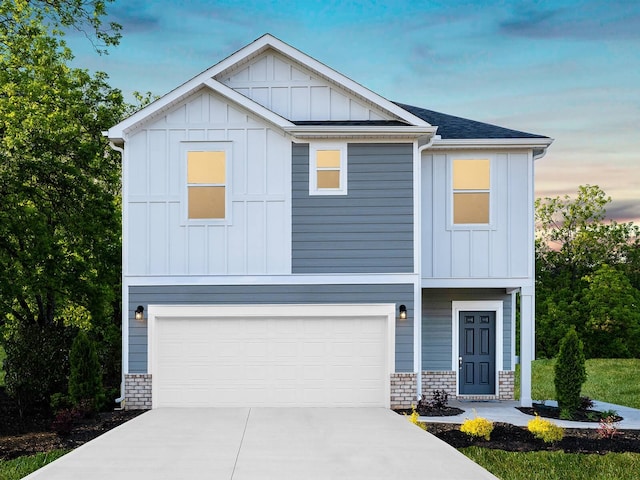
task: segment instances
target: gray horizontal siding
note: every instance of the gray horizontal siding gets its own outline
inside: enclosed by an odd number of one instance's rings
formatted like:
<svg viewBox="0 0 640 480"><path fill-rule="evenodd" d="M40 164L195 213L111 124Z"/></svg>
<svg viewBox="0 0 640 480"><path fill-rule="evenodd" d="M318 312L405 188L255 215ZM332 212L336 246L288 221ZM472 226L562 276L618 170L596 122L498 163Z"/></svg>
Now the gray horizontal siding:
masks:
<svg viewBox="0 0 640 480"><path fill-rule="evenodd" d="M503 301L503 370L511 370L511 312L512 306L511 295L506 294L504 289L422 289L422 361L424 370L451 370L452 348L452 301L468 301L499 300Z"/></svg>
<svg viewBox="0 0 640 480"><path fill-rule="evenodd" d="M396 372L413 372L413 323L414 309L413 284L357 285L250 285L228 286L195 285L177 286L136 286L129 289L129 373L147 373L147 323L134 320L134 309L141 304L147 312L149 304L196 304L200 305L233 304L265 304L384 303L406 304L408 312L408 319L396 321Z"/></svg>
<svg viewBox="0 0 640 480"><path fill-rule="evenodd" d="M309 145L293 144L292 183L292 273L370 273L413 272L413 148L411 144L349 144L347 148L347 160L348 194L333 196L309 196Z"/></svg>

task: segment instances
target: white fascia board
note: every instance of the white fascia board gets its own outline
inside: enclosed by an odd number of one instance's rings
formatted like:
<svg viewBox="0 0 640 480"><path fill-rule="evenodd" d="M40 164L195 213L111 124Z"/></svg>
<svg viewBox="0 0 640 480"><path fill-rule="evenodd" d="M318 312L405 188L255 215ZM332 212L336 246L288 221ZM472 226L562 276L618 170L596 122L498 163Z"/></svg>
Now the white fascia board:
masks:
<svg viewBox="0 0 640 480"><path fill-rule="evenodd" d="M284 127L285 131L299 139L343 138L362 137L378 138L382 137L387 138L398 138L412 140L426 135L430 136L436 133L437 127L427 126L368 126L364 125L360 126L330 125L313 125L295 126L291 127Z"/></svg>
<svg viewBox="0 0 640 480"><path fill-rule="evenodd" d="M435 139L429 150L456 149L496 148L500 149L511 148L547 148L554 140L550 138L517 138L495 139L481 139Z"/></svg>
<svg viewBox="0 0 640 480"><path fill-rule="evenodd" d="M406 274L362 274L358 275L340 274L328 275L314 274L278 275L233 275L199 276L180 275L176 276L147 276L125 275L122 281L128 286L202 285L294 285L298 284L313 285L333 284L337 285L360 284L420 284L420 277L416 274L404 273Z"/></svg>
<svg viewBox="0 0 640 480"><path fill-rule="evenodd" d="M497 278L493 279L463 278L421 278L421 288L498 288L502 289L521 288L525 288L534 285L534 278L521 277L519 278Z"/></svg>
<svg viewBox="0 0 640 480"><path fill-rule="evenodd" d="M232 67L236 64L248 58L255 56L268 48L272 48L284 55L289 57L335 83L342 86L371 103L387 111L393 115L415 126L431 126L427 122L405 110L388 100L331 68L269 34L265 34L250 44L228 57L211 68L207 73L212 77Z"/></svg>
<svg viewBox="0 0 640 480"><path fill-rule="evenodd" d="M208 76L202 78L198 76L133 115L110 129L106 132L106 136L112 141L123 141L126 133L134 128L139 124L159 115L176 105L182 100L202 88L208 88L277 126L283 129L292 127L295 125L279 115L221 83Z"/></svg>

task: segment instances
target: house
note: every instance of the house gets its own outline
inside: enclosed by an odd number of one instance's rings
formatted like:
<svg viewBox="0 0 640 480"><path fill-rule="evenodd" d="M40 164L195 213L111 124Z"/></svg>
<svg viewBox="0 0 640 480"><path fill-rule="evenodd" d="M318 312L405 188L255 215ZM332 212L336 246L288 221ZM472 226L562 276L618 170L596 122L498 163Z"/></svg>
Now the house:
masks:
<svg viewBox="0 0 640 480"><path fill-rule="evenodd" d="M152 408L172 406L364 406L407 407L420 395L443 389L453 396L483 399L511 399L514 393L516 307L520 310L521 403L531 403L530 372L534 334L534 162L544 155L551 139L389 101L276 38L266 34L105 132L113 148L123 153L123 396L126 408Z"/></svg>

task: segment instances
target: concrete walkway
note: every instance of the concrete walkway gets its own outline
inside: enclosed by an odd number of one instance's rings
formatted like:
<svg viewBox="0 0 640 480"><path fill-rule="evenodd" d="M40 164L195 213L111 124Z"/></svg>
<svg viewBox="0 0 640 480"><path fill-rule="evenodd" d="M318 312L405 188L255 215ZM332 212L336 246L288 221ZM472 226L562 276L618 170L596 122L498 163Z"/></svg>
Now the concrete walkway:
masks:
<svg viewBox="0 0 640 480"><path fill-rule="evenodd" d="M347 408L257 408L171 409L167 408L149 411L89 442L25 478L32 480L70 480L74 479L113 480L211 479L232 480L278 479L313 480L317 479L382 480L428 478L443 480L496 478L453 448L408 422L406 418L384 408L355 409Z"/></svg>
<svg viewBox="0 0 640 480"><path fill-rule="evenodd" d="M471 419L477 416L496 422L508 423L519 426L525 426L533 417L520 412L517 408L520 404L516 401L487 401L483 402L454 400L449 402L449 405L464 410L464 414L448 417L432 417L420 416L421 421L437 423L450 423L461 424L466 419ZM603 402L595 401L593 409L600 411L615 410L623 419L618 425L618 429L640 429L640 410ZM561 420L551 420L556 424L565 428L598 428L599 424L595 422L577 422ZM557 406L557 401L546 401L546 405Z"/></svg>

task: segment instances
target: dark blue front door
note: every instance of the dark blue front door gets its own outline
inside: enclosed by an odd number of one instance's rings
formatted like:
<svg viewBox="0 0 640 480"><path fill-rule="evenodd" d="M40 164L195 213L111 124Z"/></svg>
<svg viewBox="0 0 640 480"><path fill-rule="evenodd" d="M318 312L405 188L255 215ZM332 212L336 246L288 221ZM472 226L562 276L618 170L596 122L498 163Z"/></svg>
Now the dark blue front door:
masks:
<svg viewBox="0 0 640 480"><path fill-rule="evenodd" d="M495 351L496 347L495 336L495 311L480 311L476 312L466 311L460 312L459 325L459 356L459 394L464 395L495 395Z"/></svg>

